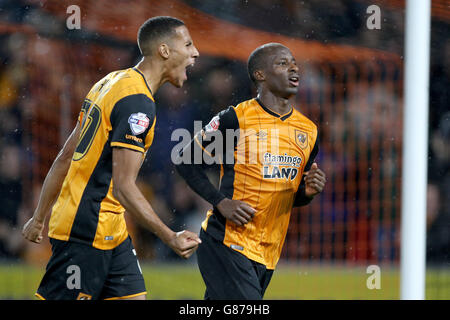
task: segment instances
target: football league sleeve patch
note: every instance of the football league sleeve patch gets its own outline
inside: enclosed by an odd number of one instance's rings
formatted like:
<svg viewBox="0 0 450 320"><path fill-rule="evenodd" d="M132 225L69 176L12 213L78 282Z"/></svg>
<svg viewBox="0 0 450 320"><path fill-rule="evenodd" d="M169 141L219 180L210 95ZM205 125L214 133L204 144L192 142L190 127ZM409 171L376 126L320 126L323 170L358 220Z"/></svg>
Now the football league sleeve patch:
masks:
<svg viewBox="0 0 450 320"><path fill-rule="evenodd" d="M227 130L237 130L239 126L236 114L233 107L230 106L213 117L210 121L201 131L196 133L193 140L194 144L194 148L201 148L203 153L212 159L217 155L220 159L219 163L222 163L226 157L227 152L234 153L234 149L236 146L237 141L233 141L228 142L228 134ZM230 135L232 140L236 137L234 135ZM217 143L219 139L220 143ZM214 160L210 161L214 163Z"/></svg>
<svg viewBox="0 0 450 320"><path fill-rule="evenodd" d="M155 107L154 103L150 98L143 94L137 94L124 97L115 104L110 117L112 127L111 138L111 147L122 147L145 153L145 139L155 120Z"/></svg>

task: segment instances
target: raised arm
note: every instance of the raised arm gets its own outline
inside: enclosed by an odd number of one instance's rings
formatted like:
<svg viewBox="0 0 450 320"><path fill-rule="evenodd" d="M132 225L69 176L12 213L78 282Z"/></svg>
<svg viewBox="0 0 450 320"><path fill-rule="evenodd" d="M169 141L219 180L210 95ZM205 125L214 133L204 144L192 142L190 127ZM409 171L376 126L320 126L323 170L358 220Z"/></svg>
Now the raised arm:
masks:
<svg viewBox="0 0 450 320"><path fill-rule="evenodd" d="M180 256L184 258L188 258L194 253L197 248L199 243L201 242L197 235L189 231L184 231L176 233L169 228L162 222L136 185L136 180L142 161L142 153L124 148L113 148L113 167L112 171L113 189L113 195L121 204L141 225L155 234L166 244L176 252Z"/></svg>
<svg viewBox="0 0 450 320"><path fill-rule="evenodd" d="M45 220L52 208L58 196L65 178L69 169L72 157L79 139L81 129L81 125L78 121L77 124L54 161L44 181L37 206L31 219L26 222L22 230L23 236L28 240L39 244L43 238L42 233L44 226Z"/></svg>

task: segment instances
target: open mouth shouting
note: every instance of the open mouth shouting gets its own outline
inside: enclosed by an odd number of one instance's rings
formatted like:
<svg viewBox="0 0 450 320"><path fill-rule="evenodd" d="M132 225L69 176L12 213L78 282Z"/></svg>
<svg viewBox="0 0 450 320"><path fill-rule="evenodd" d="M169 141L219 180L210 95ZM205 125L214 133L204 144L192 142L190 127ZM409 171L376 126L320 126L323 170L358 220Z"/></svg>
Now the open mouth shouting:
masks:
<svg viewBox="0 0 450 320"><path fill-rule="evenodd" d="M293 87L298 87L299 85L299 76L297 75L291 75L289 78L289 84Z"/></svg>
<svg viewBox="0 0 450 320"><path fill-rule="evenodd" d="M187 80L187 75L188 71L190 71L194 65L195 63L194 61L190 61L184 68L184 79L182 80Z"/></svg>

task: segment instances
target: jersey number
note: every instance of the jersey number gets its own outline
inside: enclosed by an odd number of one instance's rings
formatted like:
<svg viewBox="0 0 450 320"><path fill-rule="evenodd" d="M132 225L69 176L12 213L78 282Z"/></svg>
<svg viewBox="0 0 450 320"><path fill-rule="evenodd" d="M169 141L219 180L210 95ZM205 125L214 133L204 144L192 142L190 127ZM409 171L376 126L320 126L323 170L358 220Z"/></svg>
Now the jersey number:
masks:
<svg viewBox="0 0 450 320"><path fill-rule="evenodd" d="M84 117L82 124L82 130L81 135L73 156L73 160L76 161L81 160L85 156L92 144L93 140L101 122L101 112L100 108L91 101L86 100L83 106L84 112L90 111L88 115Z"/></svg>

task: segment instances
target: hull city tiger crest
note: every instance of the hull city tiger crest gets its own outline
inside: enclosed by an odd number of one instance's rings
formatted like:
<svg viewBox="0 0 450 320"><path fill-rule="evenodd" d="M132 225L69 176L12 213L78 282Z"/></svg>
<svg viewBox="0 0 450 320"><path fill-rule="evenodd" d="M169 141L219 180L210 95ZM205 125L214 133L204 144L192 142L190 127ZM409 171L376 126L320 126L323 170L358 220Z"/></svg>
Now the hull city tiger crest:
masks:
<svg viewBox="0 0 450 320"><path fill-rule="evenodd" d="M301 147L299 148L305 149L308 145L308 135L306 132L299 130L295 130L295 135L296 143Z"/></svg>
<svg viewBox="0 0 450 320"><path fill-rule="evenodd" d="M136 135L142 134L148 127L149 125L149 119L146 115L146 114L139 112L140 113L135 113L130 115L128 122L130 124L130 128L133 134Z"/></svg>

